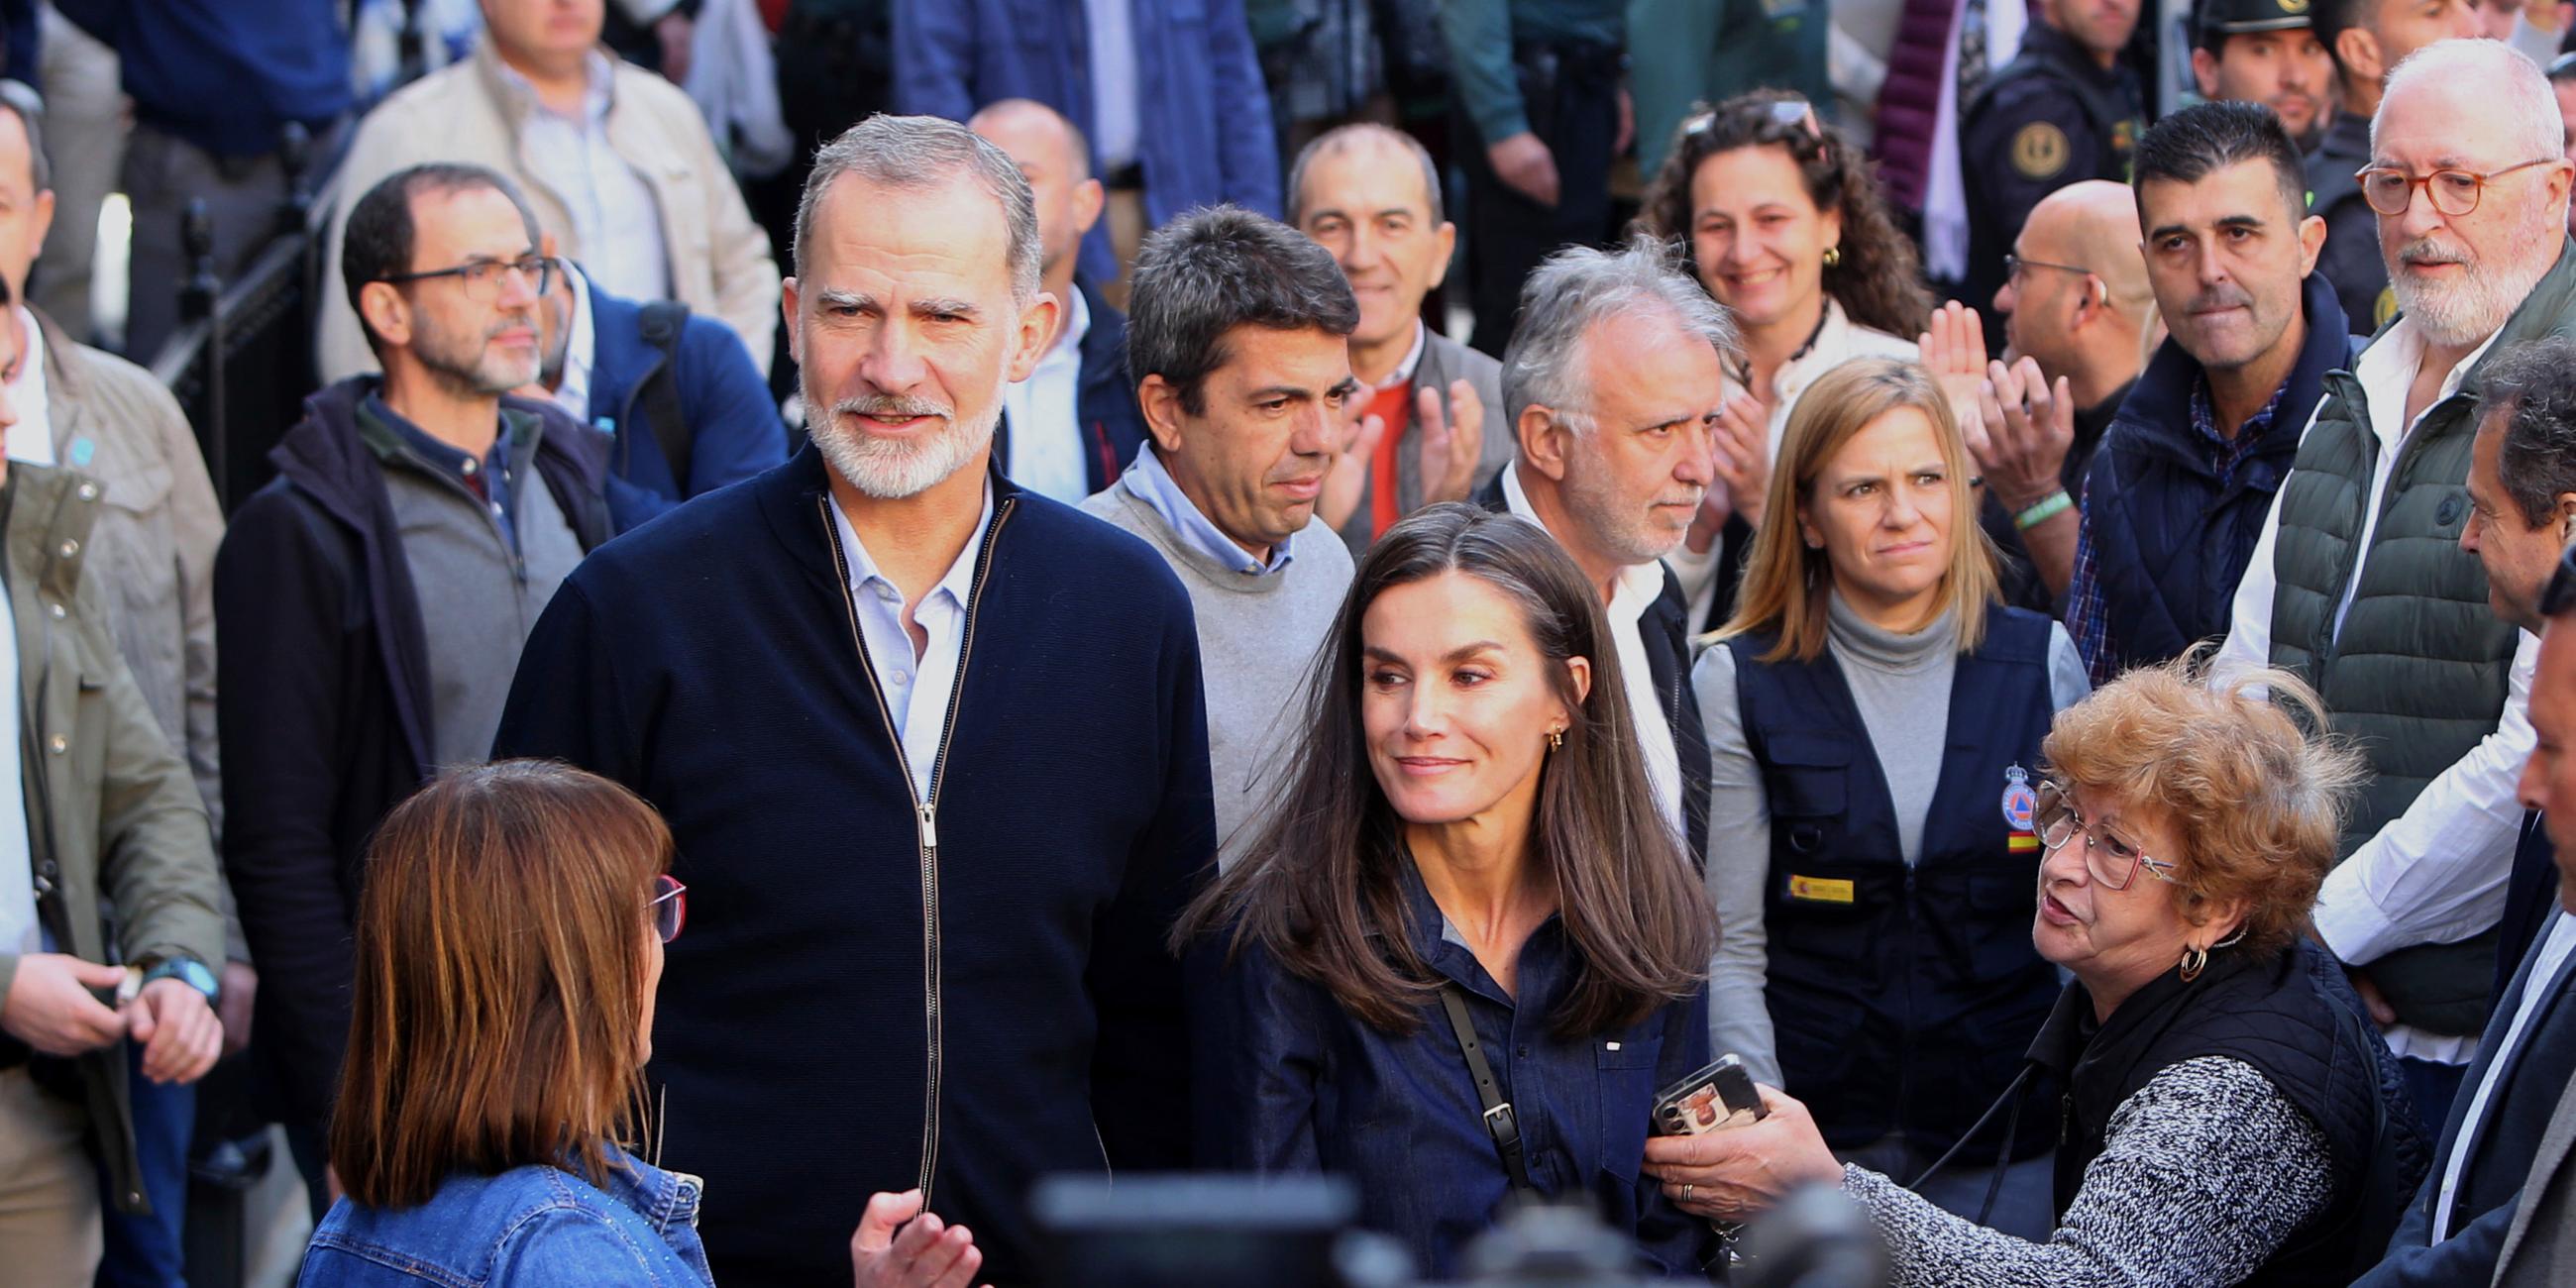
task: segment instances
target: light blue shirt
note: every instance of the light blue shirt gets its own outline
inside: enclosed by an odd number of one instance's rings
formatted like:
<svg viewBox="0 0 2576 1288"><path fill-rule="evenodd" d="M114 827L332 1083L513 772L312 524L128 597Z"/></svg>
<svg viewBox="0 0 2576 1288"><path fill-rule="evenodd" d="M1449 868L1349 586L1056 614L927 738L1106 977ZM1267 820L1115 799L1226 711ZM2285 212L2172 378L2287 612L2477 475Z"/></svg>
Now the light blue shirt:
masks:
<svg viewBox="0 0 2576 1288"><path fill-rule="evenodd" d="M989 538L996 504L988 481L975 535L942 578L914 609L913 618L928 638L918 654L903 622L903 592L880 572L837 502L831 508L849 566L850 592L865 648L914 783L917 801L928 802L950 700L958 680L973 572L982 546Z"/></svg>
<svg viewBox="0 0 2576 1288"><path fill-rule="evenodd" d="M1274 546L1266 563L1256 558L1206 518L1161 465L1152 442L1142 446L1134 464L1126 476L1130 490L1156 512L1191 549L1235 571L1246 574L1269 575L1283 571L1292 560L1293 537Z"/></svg>
<svg viewBox="0 0 2576 1288"><path fill-rule="evenodd" d="M526 80L504 66L503 75L519 84L534 106L526 120L521 152L539 180L563 201L572 222L572 243L564 253L581 258L590 277L614 295L637 300L660 300L670 296L671 272L654 189L609 145L607 119L613 108L613 65L596 50L586 58L587 87L579 117L566 116L543 106Z"/></svg>
<svg viewBox="0 0 2576 1288"><path fill-rule="evenodd" d="M1025 380L1005 385L1004 395L1009 424L1009 459L1005 472L1013 483L1069 505L1078 505L1091 493L1084 432L1080 417L1081 344L1092 322L1083 293L1072 289L1067 306L1070 311L1065 330Z"/></svg>

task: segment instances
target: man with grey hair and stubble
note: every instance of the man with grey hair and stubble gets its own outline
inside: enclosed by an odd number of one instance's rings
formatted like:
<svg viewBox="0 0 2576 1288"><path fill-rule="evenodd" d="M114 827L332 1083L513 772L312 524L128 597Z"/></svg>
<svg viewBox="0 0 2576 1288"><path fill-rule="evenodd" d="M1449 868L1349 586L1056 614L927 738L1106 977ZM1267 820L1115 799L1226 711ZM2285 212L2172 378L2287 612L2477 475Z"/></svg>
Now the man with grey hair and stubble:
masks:
<svg viewBox="0 0 2576 1288"><path fill-rule="evenodd" d="M1040 236L1030 187L1006 153L951 121L877 115L822 147L803 191L784 306L812 442L784 466L678 509L582 564L538 623L522 657L495 754L559 758L623 782L658 807L677 841L674 869L703 914L670 948L652 1031L664 1163L707 1178L701 1225L718 1283L830 1283L856 1268L861 1285L1028 1282L1041 1271L1026 1195L1041 1176L1186 1166L1188 1079L1179 969L1163 938L1214 855L1200 654L1187 594L1148 545L997 474L989 457L1007 383L1028 377L1054 332L1060 302L1040 290Z"/></svg>
<svg viewBox="0 0 2576 1288"><path fill-rule="evenodd" d="M2239 586L2217 674L2266 663L2293 671L2321 691L2334 731L2357 741L2372 771L2345 825L2344 858L2325 881L2314 917L2318 935L2348 967L2386 1032L2426 1123L2441 1123L2488 1016L2498 920L2521 816L2515 781L2534 744L2526 707L2537 651L2532 636L2490 612L2488 574L2458 540L2473 511L2465 492L2491 351L2576 328L2576 263L2565 228L2571 178L2555 96L2539 69L2501 42L2453 39L2424 46L2392 72L2371 129L2372 163L2359 175L2401 313L2346 372L2333 372Z"/></svg>
<svg viewBox="0 0 2576 1288"><path fill-rule="evenodd" d="M1578 247L1551 256L1528 279L1520 299L1520 325L1503 359L1504 422L1515 436L1515 458L1476 498L1485 508L1517 514L1542 526L1571 554L1604 602L1650 779L1666 821L1696 856L1704 843L1709 758L1688 682L1687 609L1680 586L1660 558L1681 541L1714 475L1714 432L1725 386L1724 358L1737 352L1737 333L1722 308L1651 239L1638 238L1616 253Z"/></svg>

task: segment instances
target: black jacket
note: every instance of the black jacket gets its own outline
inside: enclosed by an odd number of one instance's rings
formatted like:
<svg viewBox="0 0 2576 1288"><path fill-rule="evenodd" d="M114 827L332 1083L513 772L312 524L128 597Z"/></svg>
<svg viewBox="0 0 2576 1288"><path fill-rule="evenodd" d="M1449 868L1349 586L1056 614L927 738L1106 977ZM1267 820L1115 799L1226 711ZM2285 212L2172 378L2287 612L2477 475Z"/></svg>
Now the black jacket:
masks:
<svg viewBox="0 0 2576 1288"><path fill-rule="evenodd" d="M2167 1068L2199 1057L2227 1057L2252 1066L2319 1128L2328 1146L2336 1189L2333 1199L2244 1282L2250 1285L2343 1285L2376 1260L2382 1234L2394 1223L2428 1164L2424 1140L2404 1091L2397 1065L2330 956L2303 940L2282 951L2258 955L2230 950L2213 951L2203 974L2188 983L2171 969L2119 1004L2106 1021L2095 1023L2092 997L2080 983L2067 988L2032 1046L2030 1059L2066 1088L2058 1116L2064 1128L2055 1159L2057 1212L2064 1214L2084 1182L2086 1169L2103 1149L2109 1121L2121 1105Z"/></svg>
<svg viewBox="0 0 2576 1288"><path fill-rule="evenodd" d="M1039 1272L1039 1241L1025 1199L1042 1175L1188 1164L1189 1061L1177 963L1163 945L1179 910L1213 862L1215 833L1198 643L1189 600L1166 562L1141 540L995 477L993 519L977 560L945 730L907 724L905 737L941 739L926 805L920 802L860 632L818 449L810 444L782 467L679 508L585 560L554 596L527 644L495 747L496 755L557 757L624 783L659 808L677 839L676 875L692 888L689 931L672 945L658 1000L652 1077L666 1089L663 1162L708 1179L702 1225L720 1283L810 1285L847 1278L849 1232L871 1193L927 1186L929 1210L972 1228L985 1258L978 1282L1025 1283Z"/></svg>
<svg viewBox="0 0 2576 1288"><path fill-rule="evenodd" d="M381 465L360 439L355 410L378 382L368 375L330 385L306 399L306 414L269 455L279 473L235 512L217 556L214 583L218 646L218 707L226 814L222 852L261 981L255 1046L278 1081L288 1121L318 1129L328 1116L349 1021L350 943L364 846L383 815L420 784L431 766L430 677L422 617ZM504 407L543 418L535 466L586 550L608 537L606 442L548 404L506 398Z"/></svg>
<svg viewBox="0 0 2576 1288"><path fill-rule="evenodd" d="M1695 864L1702 862L1707 843L1711 759L1701 717L1689 683L1691 652L1687 602L1676 574L1662 566L1663 590L1638 623L1653 685L1675 742L1683 794L1683 814L1689 855ZM1509 512L1502 473L1515 467L1509 463L1472 496L1473 503L1493 513Z"/></svg>
<svg viewBox="0 0 2576 1288"><path fill-rule="evenodd" d="M2234 594L2323 389L2326 373L2349 364L2354 350L2331 282L2314 273L2304 283L2307 337L2263 437L2250 446L2224 488L2212 471L2210 443L2191 426L2191 399L2203 375L2200 363L2171 338L2161 345L2102 438L2084 483L2086 529L2093 546L2115 670L2164 662L2228 631ZM2095 658L2086 659L2099 675L2106 669Z"/></svg>

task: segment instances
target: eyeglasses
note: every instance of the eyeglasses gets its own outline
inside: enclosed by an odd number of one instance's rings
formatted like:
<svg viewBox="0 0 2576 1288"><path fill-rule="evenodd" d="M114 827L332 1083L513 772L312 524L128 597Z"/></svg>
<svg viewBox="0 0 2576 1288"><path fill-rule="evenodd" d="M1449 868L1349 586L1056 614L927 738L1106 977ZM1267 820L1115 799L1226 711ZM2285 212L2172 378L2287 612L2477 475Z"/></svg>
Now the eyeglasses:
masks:
<svg viewBox="0 0 2576 1288"><path fill-rule="evenodd" d="M453 277L459 280L467 297L477 303L488 303L497 298L503 277L515 274L538 296L544 296L551 286L557 266L553 257L529 256L515 261L483 260L449 268L385 276L374 279L391 284L403 284L432 279Z"/></svg>
<svg viewBox="0 0 2576 1288"><path fill-rule="evenodd" d="M647 903L654 930L661 942L667 945L676 940L686 922L686 886L666 873L655 876L655 896Z"/></svg>
<svg viewBox="0 0 2576 1288"><path fill-rule="evenodd" d="M2051 852L2067 846L2080 834L2085 841L2084 860L2088 873L2094 881L2112 890L2126 890L2141 868L2163 881L2179 884L2174 864L2149 857L2102 826L2087 823L2077 812L2062 787L2054 782L2043 782L2036 794L2035 818L2042 841Z"/></svg>
<svg viewBox="0 0 2576 1288"><path fill-rule="evenodd" d="M2008 279L2018 281L2023 269L2042 268L2068 272L2083 276L2092 276L2092 270L2083 267L2025 259L2016 255L2007 254L2004 260Z"/></svg>
<svg viewBox="0 0 2576 1288"><path fill-rule="evenodd" d="M2382 216L2402 216L2410 209L2415 188L2422 187L2436 212L2449 217L2467 216L2478 207L2485 186L2499 177L2533 167L2560 162L2560 156L2532 160L2483 173L2453 168L2438 169L2418 179L2395 167L2367 166L2354 174L2369 207Z"/></svg>

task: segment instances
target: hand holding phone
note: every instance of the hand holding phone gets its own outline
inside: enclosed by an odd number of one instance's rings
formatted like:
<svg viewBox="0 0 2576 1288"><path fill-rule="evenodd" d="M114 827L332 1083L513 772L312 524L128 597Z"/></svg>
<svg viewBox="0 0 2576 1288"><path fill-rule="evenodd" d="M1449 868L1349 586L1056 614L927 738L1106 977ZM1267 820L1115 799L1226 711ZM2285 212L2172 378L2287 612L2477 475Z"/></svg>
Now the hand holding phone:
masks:
<svg viewBox="0 0 2576 1288"><path fill-rule="evenodd" d="M1739 1056L1729 1053L1660 1092L1653 1108L1653 1122L1658 1135L1695 1135L1749 1124L1765 1118L1768 1112Z"/></svg>

